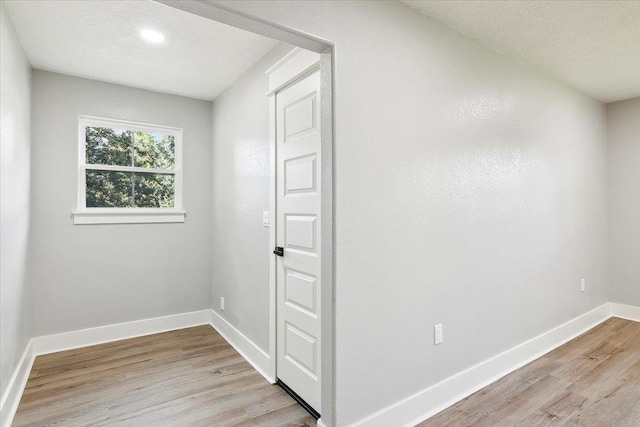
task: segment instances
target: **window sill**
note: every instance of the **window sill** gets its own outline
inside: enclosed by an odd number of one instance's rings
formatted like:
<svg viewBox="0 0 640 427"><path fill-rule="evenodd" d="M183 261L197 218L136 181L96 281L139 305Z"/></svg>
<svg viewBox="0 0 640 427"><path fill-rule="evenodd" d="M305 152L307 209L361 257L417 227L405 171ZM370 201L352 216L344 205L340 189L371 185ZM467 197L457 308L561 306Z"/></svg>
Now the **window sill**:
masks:
<svg viewBox="0 0 640 427"><path fill-rule="evenodd" d="M161 212L148 212L73 212L72 214L74 225L105 224L131 224L154 223L185 223L186 212L181 211Z"/></svg>

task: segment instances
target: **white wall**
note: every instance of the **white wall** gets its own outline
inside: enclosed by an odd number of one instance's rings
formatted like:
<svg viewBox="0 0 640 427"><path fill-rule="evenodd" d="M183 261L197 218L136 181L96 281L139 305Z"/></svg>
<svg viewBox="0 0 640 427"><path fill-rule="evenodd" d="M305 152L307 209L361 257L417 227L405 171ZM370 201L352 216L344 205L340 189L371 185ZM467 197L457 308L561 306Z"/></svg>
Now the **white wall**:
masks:
<svg viewBox="0 0 640 427"><path fill-rule="evenodd" d="M272 255L269 246L269 229L262 226L262 211L269 211L270 157L269 125L268 82L264 72L293 48L285 44L278 44L213 102L212 136L213 152L212 173L213 177L212 252L212 267L213 271L212 294L213 309L265 351L269 353L269 260ZM225 311L220 310L220 297L225 297Z"/></svg>
<svg viewBox="0 0 640 427"><path fill-rule="evenodd" d="M1 89L0 100L0 142L0 261L0 396L4 395L11 377L25 349L30 337L30 316L28 292L26 284L26 268L28 248L30 208L30 164L31 142L30 122L31 92L31 68L20 45L12 23L4 8L4 4L0 4L0 85Z"/></svg>
<svg viewBox="0 0 640 427"><path fill-rule="evenodd" d="M554 327L607 301L606 125L604 105L475 42L397 2L312 2L210 1L228 9L335 43L335 314L336 414L338 426L348 425L460 371ZM444 323L444 345L432 345L432 325ZM587 292L579 292L580 278L587 280Z"/></svg>
<svg viewBox="0 0 640 427"><path fill-rule="evenodd" d="M640 97L630 100L608 104L607 111L609 168L609 213L611 284L610 298L612 302L640 306L640 137Z"/></svg>
<svg viewBox="0 0 640 427"><path fill-rule="evenodd" d="M211 103L197 100L35 70L33 75L32 240L29 281L33 291L34 336L81 329L90 327L210 308L211 258L211 164ZM170 224L74 225L70 215L77 205L77 176L78 114L130 120L183 128L183 195L187 216L185 224Z"/></svg>

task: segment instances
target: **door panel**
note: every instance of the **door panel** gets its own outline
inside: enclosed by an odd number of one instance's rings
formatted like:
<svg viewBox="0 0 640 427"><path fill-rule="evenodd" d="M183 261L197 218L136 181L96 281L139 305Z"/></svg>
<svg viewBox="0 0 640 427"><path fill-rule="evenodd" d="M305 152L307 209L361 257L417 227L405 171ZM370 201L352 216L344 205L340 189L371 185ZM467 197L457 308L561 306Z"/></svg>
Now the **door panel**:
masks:
<svg viewBox="0 0 640 427"><path fill-rule="evenodd" d="M294 363L308 375L313 376L316 371L316 338L307 334L289 323L286 323L285 342L285 358Z"/></svg>
<svg viewBox="0 0 640 427"><path fill-rule="evenodd" d="M316 156L314 154L286 160L284 168L285 178L285 194L316 192Z"/></svg>
<svg viewBox="0 0 640 427"><path fill-rule="evenodd" d="M303 311L306 310L309 315L314 316L317 311L316 288L317 282L317 278L294 270L289 270L285 278L285 304Z"/></svg>
<svg viewBox="0 0 640 427"><path fill-rule="evenodd" d="M318 412L320 408L320 297L321 284L320 269L320 196L317 184L320 180L320 118L319 114L320 74L316 71L276 95L277 241L277 245L284 247L284 256L277 259L277 377Z"/></svg>
<svg viewBox="0 0 640 427"><path fill-rule="evenodd" d="M285 248L296 249L306 251L315 254L316 252L316 233L317 235L316 222L317 219L315 215L286 215L285 232Z"/></svg>
<svg viewBox="0 0 640 427"><path fill-rule="evenodd" d="M298 137L303 136L303 132L308 131L315 131L317 122L315 116L317 94L313 93L285 107L284 112L285 142L290 142Z"/></svg>

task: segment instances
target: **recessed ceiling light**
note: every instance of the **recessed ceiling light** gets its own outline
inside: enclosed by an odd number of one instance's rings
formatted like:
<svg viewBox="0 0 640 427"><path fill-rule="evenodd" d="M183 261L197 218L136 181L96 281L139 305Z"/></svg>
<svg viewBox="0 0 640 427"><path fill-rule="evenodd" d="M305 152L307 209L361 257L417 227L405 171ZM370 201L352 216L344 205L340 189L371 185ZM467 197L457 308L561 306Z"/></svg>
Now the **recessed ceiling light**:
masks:
<svg viewBox="0 0 640 427"><path fill-rule="evenodd" d="M165 38L164 35L157 31L149 29L144 29L140 31L140 33L141 37L146 40L153 43L159 43L163 42Z"/></svg>

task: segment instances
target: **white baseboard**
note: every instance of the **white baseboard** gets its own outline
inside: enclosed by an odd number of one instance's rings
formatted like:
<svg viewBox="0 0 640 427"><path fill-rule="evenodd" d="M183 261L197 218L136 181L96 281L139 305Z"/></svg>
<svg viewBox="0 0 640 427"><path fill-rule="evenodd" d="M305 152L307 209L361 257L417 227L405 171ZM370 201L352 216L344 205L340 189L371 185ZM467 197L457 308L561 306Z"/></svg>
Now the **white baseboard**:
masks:
<svg viewBox="0 0 640 427"><path fill-rule="evenodd" d="M210 324L228 343L232 345L237 352L248 362L268 381L273 384L276 382L275 375L271 368L270 356L226 320L213 310L210 310L211 314L211 319Z"/></svg>
<svg viewBox="0 0 640 427"><path fill-rule="evenodd" d="M323 423L321 418L317 420L317 427L325 427L327 426Z"/></svg>
<svg viewBox="0 0 640 427"><path fill-rule="evenodd" d="M78 348L131 338L207 324L210 317L208 309L204 310L121 323L51 335L36 337L32 339L33 354L40 355Z"/></svg>
<svg viewBox="0 0 640 427"><path fill-rule="evenodd" d="M640 322L640 307L622 304L616 303L609 303L611 308L611 314L613 317L617 317L638 322Z"/></svg>
<svg viewBox="0 0 640 427"><path fill-rule="evenodd" d="M486 386L587 331L611 317L609 304L607 303L566 323L463 371L371 415L355 423L356 426L414 426Z"/></svg>
<svg viewBox="0 0 640 427"><path fill-rule="evenodd" d="M7 388L4 393L0 402L0 426L5 427L10 426L17 409L29 376L35 356L32 351L32 341L30 340L27 345L19 362L10 380Z"/></svg>

